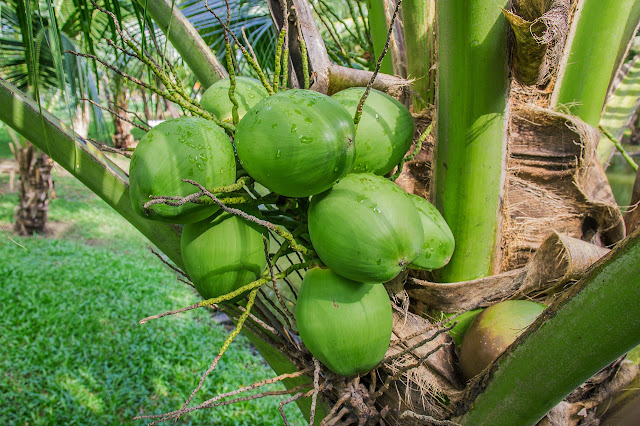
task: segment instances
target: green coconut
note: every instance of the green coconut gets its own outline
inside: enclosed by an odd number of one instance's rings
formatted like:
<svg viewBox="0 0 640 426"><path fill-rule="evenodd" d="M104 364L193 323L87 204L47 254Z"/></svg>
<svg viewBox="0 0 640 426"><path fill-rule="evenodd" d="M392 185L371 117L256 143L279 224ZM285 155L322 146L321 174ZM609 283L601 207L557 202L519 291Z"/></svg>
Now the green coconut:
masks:
<svg viewBox="0 0 640 426"><path fill-rule="evenodd" d="M265 232L263 227L232 214L223 211L219 211L211 217L199 222L185 225L182 232L181 241L181 251L186 271L199 294L206 299L222 296L258 279L267 265L264 250L263 235L268 236ZM246 212L257 217L259 212L255 209Z"/></svg>
<svg viewBox="0 0 640 426"><path fill-rule="evenodd" d="M333 372L344 377L371 371L382 360L389 346L392 328L392 313L390 301L384 286L378 284L354 282L327 269L314 268L308 271L303 280L297 300L295 316L299 334L304 344L315 357Z"/></svg>
<svg viewBox="0 0 640 426"><path fill-rule="evenodd" d="M430 270L442 268L448 263L453 253L455 246L454 237L448 225L436 207L423 198L413 194L408 194L417 209L419 213L424 233L424 243L421 254L409 265L409 268Z"/></svg>
<svg viewBox="0 0 640 426"><path fill-rule="evenodd" d="M498 303L487 308L475 318L465 333L461 348L460 363L464 379L469 380L481 372L497 358L542 312L546 307L541 304L524 300L509 300Z"/></svg>
<svg viewBox="0 0 640 426"><path fill-rule="evenodd" d="M372 89L364 105L362 117L359 123L355 138L356 148L356 158L352 172L369 172L379 175L384 175L390 172L400 161L411 146L415 128L413 117L407 108L397 100L385 93ZM361 87L354 87L336 93L332 97L343 105L353 117L365 89Z"/></svg>
<svg viewBox="0 0 640 426"><path fill-rule="evenodd" d="M424 236L419 213L405 192L399 187L385 178L370 173L349 174L339 181L329 190L312 198L308 212L310 238L318 255L323 262L336 273L353 280L363 282L384 282L393 278L418 257L423 246Z"/></svg>
<svg viewBox="0 0 640 426"><path fill-rule="evenodd" d="M203 108L217 117L220 121L232 122L232 109L233 105L229 99L229 95L230 79L224 79L216 82L207 89L201 98L200 103ZM268 93L260 81L247 77L236 77L236 84L234 96L238 103L238 115L240 119L254 106L261 100L267 97Z"/></svg>
<svg viewBox="0 0 640 426"><path fill-rule="evenodd" d="M217 206L188 203L178 207L161 204L152 205L145 212L142 206L154 196L177 196L184 197L199 191L196 187L181 180L190 179L209 188L228 185L235 182L236 173L235 158L231 141L222 129L211 121L194 117L183 117L163 122L153 128L141 139L132 156L129 170L130 196L133 208L139 214L150 219L173 223L190 223L204 219L218 210Z"/></svg>
<svg viewBox="0 0 640 426"><path fill-rule="evenodd" d="M252 178L273 192L290 197L305 197L319 193L331 187L336 180L344 176L351 170L355 155L353 118L338 102L327 96L313 91L295 89L276 94L264 99L245 115L239 123L235 137L235 145L240 164Z"/></svg>

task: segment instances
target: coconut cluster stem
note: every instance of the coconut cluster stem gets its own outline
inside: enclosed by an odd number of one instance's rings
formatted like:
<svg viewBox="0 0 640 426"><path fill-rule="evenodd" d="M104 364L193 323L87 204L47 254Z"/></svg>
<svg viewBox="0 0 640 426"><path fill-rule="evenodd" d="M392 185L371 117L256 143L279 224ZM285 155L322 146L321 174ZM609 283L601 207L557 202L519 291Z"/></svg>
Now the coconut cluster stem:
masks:
<svg viewBox="0 0 640 426"><path fill-rule="evenodd" d="M211 204L214 202L209 199L202 199L201 197L205 196L204 191L200 191L185 197L173 196L150 196L153 199L144 204L143 208L145 211L151 206L157 204L165 204L173 206L181 206L189 202L199 204ZM240 190L251 181L248 176L243 176L234 184L223 186L210 189L209 191L213 193L228 193ZM237 200L241 203L247 200L245 197L237 197L233 198L228 198L220 199L220 201L226 204L240 204L237 202L231 202Z"/></svg>
<svg viewBox="0 0 640 426"><path fill-rule="evenodd" d="M288 241L293 249L305 255L313 255L314 251L297 242L293 235L287 230L284 227L275 225L272 223L248 214L238 209L231 208L227 206L211 192L195 181L188 179L183 179L183 181L191 184L199 188L203 193L205 195L211 199L225 212L239 216L246 220L267 228L273 231Z"/></svg>
<svg viewBox="0 0 640 426"><path fill-rule="evenodd" d="M231 45L228 33L224 30L226 60L227 64L227 69L229 73L230 84L228 92L228 96L232 106L232 120L234 125L237 125L239 121L239 117L238 112L239 104L235 96L236 82L235 68L234 66ZM230 22L231 12L229 1L225 0L227 11L227 28Z"/></svg>
<svg viewBox="0 0 640 426"><path fill-rule="evenodd" d="M286 33L285 30L284 24L279 34L278 41L276 47L273 83L273 90L277 93L279 89L280 84L281 62L282 50Z"/></svg>

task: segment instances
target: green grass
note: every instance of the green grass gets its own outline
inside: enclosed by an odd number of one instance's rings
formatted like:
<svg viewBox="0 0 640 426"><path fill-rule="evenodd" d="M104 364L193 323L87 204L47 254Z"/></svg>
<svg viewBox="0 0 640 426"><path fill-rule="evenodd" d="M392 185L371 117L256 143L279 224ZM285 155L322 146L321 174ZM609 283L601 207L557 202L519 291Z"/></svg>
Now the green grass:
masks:
<svg viewBox="0 0 640 426"><path fill-rule="evenodd" d="M51 202L50 218L60 236L20 238L9 233L16 193L0 194L0 304L2 311L0 318L0 424L145 424L131 420L133 416L144 413L160 413L178 408L188 396L214 357L229 331L213 322L209 311L199 310L154 321L141 326L136 323L142 317L194 303L199 298L151 254L143 237L104 203L70 176L56 176L57 198ZM198 401L274 375L243 336L239 336L193 402ZM181 419L188 424L236 425L241 424L282 424L277 408L282 396L268 398L200 412ZM287 406L288 418L297 425L304 421L294 404ZM0 176L0 191L6 188L8 176Z"/></svg>

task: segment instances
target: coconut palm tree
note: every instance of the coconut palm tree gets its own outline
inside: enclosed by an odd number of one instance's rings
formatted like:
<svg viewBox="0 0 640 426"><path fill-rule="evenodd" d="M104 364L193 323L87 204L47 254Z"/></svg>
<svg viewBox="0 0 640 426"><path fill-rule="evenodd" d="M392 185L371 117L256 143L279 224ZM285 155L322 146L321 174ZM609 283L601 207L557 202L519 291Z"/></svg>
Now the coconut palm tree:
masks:
<svg viewBox="0 0 640 426"><path fill-rule="evenodd" d="M596 156L597 130L609 87L640 19L640 2L628 0L605 4L596 0L513 1L471 0L465 2L404 0L402 32L394 28L398 2L370 0L368 14L361 2L349 2L345 12L313 3L325 22L325 35L333 31L333 53L328 51L308 1L294 0L285 3L269 2L271 13L281 36L275 51L286 50L284 68L290 87L304 87L330 94L351 86L368 86L391 93L413 107L419 137L435 118L436 137L416 144L412 154L394 179L408 191L433 199L452 229L457 247L448 266L434 273L413 276L401 275L386 285L397 301L394 316L394 341L382 363L372 374L349 378L336 377L314 360L298 341L276 287L273 298L251 295L244 310L229 307L229 312L275 370L292 395L282 403L296 401L312 422L339 423L534 424L544 418L548 424L575 424L618 412L597 410L637 377L638 368L620 358L640 342L640 232L632 225L626 228ZM3 79L0 83L0 119L31 140L48 140L47 152L133 224L179 267L183 267L178 228L139 217L130 206L127 176L92 145L73 136L60 122ZM462 313L511 299L529 298L547 303L549 307L484 371L465 384L458 375L456 346L445 328L434 325L441 313ZM234 71L231 55L226 56L226 69L176 6L167 0L154 2L147 10L204 87ZM386 74L374 75L368 58L358 63L338 35L339 17L359 48L376 58L389 47L392 52ZM191 113L214 119L187 98L170 70L154 68L166 88L155 89ZM254 303L258 310L253 323L242 328ZM296 238L274 225L295 246ZM223 17L224 5L219 3L213 10ZM185 411L165 415L177 418ZM301 268L309 263L294 260Z"/></svg>

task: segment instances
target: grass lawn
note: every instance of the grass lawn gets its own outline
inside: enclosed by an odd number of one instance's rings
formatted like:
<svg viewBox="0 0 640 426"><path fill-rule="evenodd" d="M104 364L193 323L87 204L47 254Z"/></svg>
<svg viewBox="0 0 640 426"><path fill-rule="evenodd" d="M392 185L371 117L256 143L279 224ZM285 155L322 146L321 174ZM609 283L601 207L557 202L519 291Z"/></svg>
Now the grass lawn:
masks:
<svg viewBox="0 0 640 426"><path fill-rule="evenodd" d="M54 235L20 238L10 232L16 193L7 193L8 175L0 176L0 316L0 424L106 424L145 424L130 419L141 413L159 413L179 408L215 356L229 331L214 322L209 311L201 310L165 318L141 326L136 323L142 317L194 303L199 297L151 254L144 237L71 176L55 176L57 198L51 202L50 215ZM275 375L243 337L239 336L193 402L200 402L217 394ZM277 405L283 397L272 397L183 416L181 421L190 424L240 425L282 424ZM285 409L291 422L298 425L304 420L293 403Z"/></svg>

